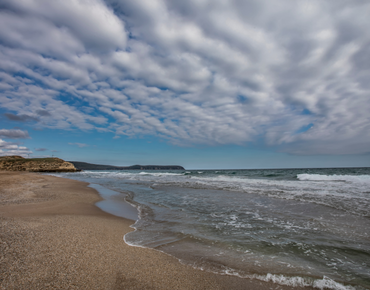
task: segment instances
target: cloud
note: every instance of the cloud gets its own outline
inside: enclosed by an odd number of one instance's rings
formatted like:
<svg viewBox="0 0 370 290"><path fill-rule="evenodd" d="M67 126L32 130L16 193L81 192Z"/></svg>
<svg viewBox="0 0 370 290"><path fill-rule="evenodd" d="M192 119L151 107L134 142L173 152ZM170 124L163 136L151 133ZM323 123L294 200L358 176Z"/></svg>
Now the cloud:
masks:
<svg viewBox="0 0 370 290"><path fill-rule="evenodd" d="M51 115L48 111L44 110L37 110L36 113L40 116L46 117L50 117Z"/></svg>
<svg viewBox="0 0 370 290"><path fill-rule="evenodd" d="M23 157L27 157L31 154L34 153L26 147L24 146L19 146L18 144L10 142L7 142L1 139L0 140L0 156L19 155Z"/></svg>
<svg viewBox="0 0 370 290"><path fill-rule="evenodd" d="M79 52L83 51L84 47L94 51L100 51L110 49L125 48L127 36L125 30L124 23L100 0L75 1L71 0L59 0L50 2L42 0L22 1L17 1L5 0L2 4L3 11L2 16L2 21L8 25L8 29L2 32L2 38L11 45L29 48L31 48L35 51L51 54L65 55L62 48L66 48L70 51Z"/></svg>
<svg viewBox="0 0 370 290"><path fill-rule="evenodd" d="M40 120L36 117L31 116L24 114L20 115L16 115L9 113L5 113L5 115L9 120L14 121L25 122L36 121Z"/></svg>
<svg viewBox="0 0 370 290"><path fill-rule="evenodd" d="M30 137L27 131L25 131L18 129L9 129L11 130L5 129L0 129L0 137L2 138L19 139L25 139L30 138Z"/></svg>
<svg viewBox="0 0 370 290"><path fill-rule="evenodd" d="M40 152L48 151L48 149L44 148L35 148L35 151Z"/></svg>
<svg viewBox="0 0 370 290"><path fill-rule="evenodd" d="M357 154L369 152L370 136L369 68L370 36L363 28L369 26L370 3L358 0L347 2L331 0L323 2L318 0L293 2L286 0L270 1L266 0L228 1L107 0L61 1L16 1L4 0L0 12L0 25L8 29L0 31L0 105L10 120L37 123L38 128L94 130L129 136L153 135L178 145L194 145L247 144L251 142L261 142L292 154Z"/></svg>
<svg viewBox="0 0 370 290"><path fill-rule="evenodd" d="M79 147L79 148L88 147L89 145L88 144L80 143L67 143L70 145L75 145Z"/></svg>

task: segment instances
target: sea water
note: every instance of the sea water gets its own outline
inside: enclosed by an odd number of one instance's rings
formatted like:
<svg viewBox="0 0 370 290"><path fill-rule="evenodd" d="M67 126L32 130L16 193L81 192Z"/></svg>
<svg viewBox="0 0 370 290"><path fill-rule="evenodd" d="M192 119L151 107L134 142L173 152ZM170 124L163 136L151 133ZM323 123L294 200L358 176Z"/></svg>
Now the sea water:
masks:
<svg viewBox="0 0 370 290"><path fill-rule="evenodd" d="M139 212L139 218L133 226L136 230L125 235L124 240L128 245L154 248L173 255L183 262L204 270L225 274L295 286L311 286L321 289L370 289L370 168L340 168L336 169L280 169L258 170L198 170L176 171L90 171L56 174L59 176L86 181L113 191L137 208Z"/></svg>

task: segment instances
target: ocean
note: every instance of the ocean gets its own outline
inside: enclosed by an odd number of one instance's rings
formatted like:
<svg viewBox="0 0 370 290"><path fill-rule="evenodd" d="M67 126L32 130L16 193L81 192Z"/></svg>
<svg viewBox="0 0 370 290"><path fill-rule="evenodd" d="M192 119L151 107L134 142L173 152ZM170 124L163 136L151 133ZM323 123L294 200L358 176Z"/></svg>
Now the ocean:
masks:
<svg viewBox="0 0 370 290"><path fill-rule="evenodd" d="M136 220L133 231L123 237L128 245L153 248L177 257L181 262L203 270L224 274L294 286L310 286L320 289L370 289L370 168L334 168L328 169L204 170L166 171L87 171L76 173L62 173L54 175L89 182L106 200L96 204L104 210L114 214ZM138 214L134 211L127 209L127 202L137 208Z"/></svg>

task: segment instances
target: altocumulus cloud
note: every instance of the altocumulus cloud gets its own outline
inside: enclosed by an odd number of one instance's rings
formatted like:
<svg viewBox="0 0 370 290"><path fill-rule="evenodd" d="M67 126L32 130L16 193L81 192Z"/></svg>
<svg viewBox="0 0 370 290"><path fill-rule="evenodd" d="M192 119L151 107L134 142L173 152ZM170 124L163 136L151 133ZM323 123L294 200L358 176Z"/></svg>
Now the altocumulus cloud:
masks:
<svg viewBox="0 0 370 290"><path fill-rule="evenodd" d="M0 129L0 137L4 138L17 139L21 139L30 138L28 133L29 132L18 129L9 129L11 130L5 129Z"/></svg>
<svg viewBox="0 0 370 290"><path fill-rule="evenodd" d="M36 148L35 151L40 152L44 152L49 150L45 148L44 148Z"/></svg>
<svg viewBox="0 0 370 290"><path fill-rule="evenodd" d="M30 153L31 154L34 153L27 148L28 147L23 146L19 146L18 144L10 142L7 142L1 139L0 140L0 156L17 155L19 155L23 157L28 157Z"/></svg>
<svg viewBox="0 0 370 290"><path fill-rule="evenodd" d="M0 140L0 156L9 155L20 155L24 157L25 157L33 153L27 147L23 146L19 146L19 144L12 142L8 142L1 139ZM25 139L30 138L28 132L26 131L21 130L17 129L0 129L0 138L13 139Z"/></svg>
<svg viewBox="0 0 370 290"><path fill-rule="evenodd" d="M348 1L229 0L192 0L186 1L144 0L53 0L3 0L0 9L0 33L0 105L7 113L10 119L37 122L38 126L50 128L110 131L118 136L153 135L177 144L244 144L258 140L287 152L295 154L353 154L369 152L370 134L370 82L369 56L370 52L370 35L364 27L370 27L370 2L358 0Z"/></svg>

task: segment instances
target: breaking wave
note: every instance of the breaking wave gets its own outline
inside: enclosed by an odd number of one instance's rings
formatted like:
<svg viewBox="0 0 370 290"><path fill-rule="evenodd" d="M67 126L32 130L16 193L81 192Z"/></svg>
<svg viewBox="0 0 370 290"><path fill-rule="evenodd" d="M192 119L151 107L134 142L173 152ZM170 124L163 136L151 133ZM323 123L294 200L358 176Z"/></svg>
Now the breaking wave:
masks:
<svg viewBox="0 0 370 290"><path fill-rule="evenodd" d="M335 175L337 174L331 175L311 174L299 174L298 173L297 178L302 181L339 181L357 183L370 183L370 175Z"/></svg>

